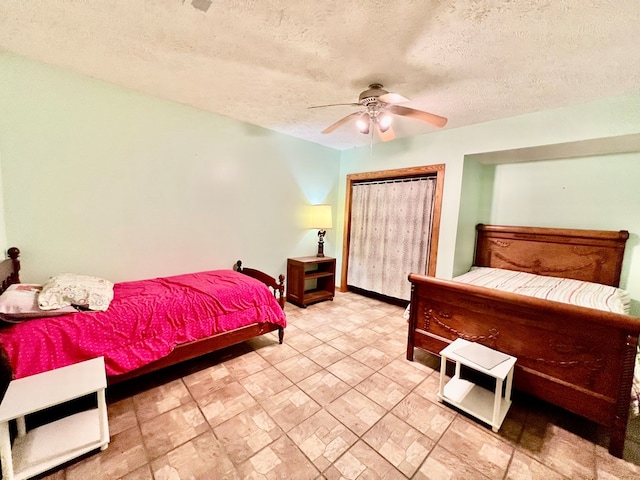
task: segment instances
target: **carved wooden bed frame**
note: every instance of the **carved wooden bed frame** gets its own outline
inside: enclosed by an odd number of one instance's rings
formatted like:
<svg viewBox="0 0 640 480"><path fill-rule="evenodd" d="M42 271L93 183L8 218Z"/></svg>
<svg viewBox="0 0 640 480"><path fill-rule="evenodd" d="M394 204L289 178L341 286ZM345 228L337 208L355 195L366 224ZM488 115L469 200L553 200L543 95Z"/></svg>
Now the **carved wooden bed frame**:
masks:
<svg viewBox="0 0 640 480"><path fill-rule="evenodd" d="M622 458L628 417L636 351L640 329L640 319L628 316L446 280L414 274L409 274L412 290L407 351L407 360L413 360L414 346L436 355L457 337L481 343L517 357L514 387L610 428L609 453ZM628 232L478 225L475 265L523 271L535 274L576 279L615 286L619 284L624 248Z"/></svg>
<svg viewBox="0 0 640 480"><path fill-rule="evenodd" d="M234 330L221 333L202 339L179 345L167 356L128 373L108 377L108 384L113 385L196 357L240 343L269 332L277 330L279 343L283 344L284 334L284 329L279 325L268 323L256 323ZM267 274L255 269L242 267L242 263L239 259L234 266L234 270L254 278L262 282L271 289L283 311L285 306L284 287L284 275L280 274L277 280ZM18 248L12 247L7 252L9 259L0 262L0 277L2 281L0 292L1 294L9 285L20 282L19 276L20 264L19 256L20 252Z"/></svg>

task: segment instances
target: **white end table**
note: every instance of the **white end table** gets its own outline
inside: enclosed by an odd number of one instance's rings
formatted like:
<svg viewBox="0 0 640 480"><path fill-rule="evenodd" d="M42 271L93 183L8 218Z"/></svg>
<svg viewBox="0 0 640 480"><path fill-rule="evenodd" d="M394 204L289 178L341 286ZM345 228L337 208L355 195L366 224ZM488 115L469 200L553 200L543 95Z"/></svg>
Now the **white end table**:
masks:
<svg viewBox="0 0 640 480"><path fill-rule="evenodd" d="M491 426L494 433L499 430L511 405L511 392L514 368L517 358L509 355L503 354L508 358L492 368L485 368L481 365L455 352L473 343L459 338L454 341L440 352L441 358L441 364L438 399L454 406ZM460 378L461 364L496 379L495 391L491 391L479 386L468 380ZM447 358L455 362L455 370L454 377L445 384ZM490 357L498 352L480 344L475 344L481 356L484 352ZM504 397L502 393L505 379L506 383Z"/></svg>
<svg viewBox="0 0 640 480"><path fill-rule="evenodd" d="M0 407L0 457L2 464L2 479L7 480L20 480L32 477L95 449L106 449L109 442L108 421L105 396L106 382L104 359L100 357L91 360L11 381ZM26 431L25 416L52 406L61 404L91 394L97 394L97 408L74 414L30 430ZM15 419L17 424L17 434L12 447L8 422Z"/></svg>

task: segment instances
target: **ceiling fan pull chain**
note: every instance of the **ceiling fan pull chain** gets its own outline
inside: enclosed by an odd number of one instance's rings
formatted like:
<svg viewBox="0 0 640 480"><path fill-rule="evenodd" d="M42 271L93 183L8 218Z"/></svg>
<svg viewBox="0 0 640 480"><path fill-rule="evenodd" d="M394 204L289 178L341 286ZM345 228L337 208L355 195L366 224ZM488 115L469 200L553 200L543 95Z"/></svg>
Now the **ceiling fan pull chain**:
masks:
<svg viewBox="0 0 640 480"><path fill-rule="evenodd" d="M373 127L370 132L370 158L373 159L373 146L374 142L373 140L374 134L373 129L374 131Z"/></svg>

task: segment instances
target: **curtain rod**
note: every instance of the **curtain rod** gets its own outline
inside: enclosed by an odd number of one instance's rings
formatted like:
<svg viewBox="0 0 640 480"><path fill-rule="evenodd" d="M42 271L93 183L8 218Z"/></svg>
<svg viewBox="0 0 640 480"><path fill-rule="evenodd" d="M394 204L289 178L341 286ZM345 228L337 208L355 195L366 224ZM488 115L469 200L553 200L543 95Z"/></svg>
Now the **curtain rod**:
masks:
<svg viewBox="0 0 640 480"><path fill-rule="evenodd" d="M388 184L389 183L401 183L418 181L431 180L436 180L436 175L427 175L429 176L412 177L400 178L396 178L381 180L365 180L352 183L354 187L360 185Z"/></svg>

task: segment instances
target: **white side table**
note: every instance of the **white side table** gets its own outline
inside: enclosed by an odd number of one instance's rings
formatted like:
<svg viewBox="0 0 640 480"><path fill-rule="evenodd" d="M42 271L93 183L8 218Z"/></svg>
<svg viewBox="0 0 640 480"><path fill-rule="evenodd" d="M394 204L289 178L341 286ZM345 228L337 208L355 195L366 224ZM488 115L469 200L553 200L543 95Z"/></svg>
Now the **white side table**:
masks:
<svg viewBox="0 0 640 480"><path fill-rule="evenodd" d="M0 457L2 464L2 479L7 480L20 480L32 477L95 449L106 449L109 442L108 422L105 396L106 382L104 359L102 357L12 381L0 406ZM25 424L25 416L52 406L61 404L91 394L97 394L97 408L74 414L33 429L27 432ZM9 429L9 422L15 419L17 423L17 434L12 448Z"/></svg>
<svg viewBox="0 0 640 480"><path fill-rule="evenodd" d="M438 398L475 417L490 426L495 433L499 430L511 405L511 393L514 367L518 358L501 353L479 344L474 344L481 354L486 354L490 357L496 354L507 356L505 360L491 368L486 368L455 352L473 343L462 339L457 339L441 351L441 365ZM460 377L461 364L496 379L495 391L488 390ZM454 377L445 384L447 358L455 362L455 370ZM505 379L506 385L504 396L502 392Z"/></svg>

